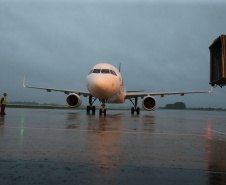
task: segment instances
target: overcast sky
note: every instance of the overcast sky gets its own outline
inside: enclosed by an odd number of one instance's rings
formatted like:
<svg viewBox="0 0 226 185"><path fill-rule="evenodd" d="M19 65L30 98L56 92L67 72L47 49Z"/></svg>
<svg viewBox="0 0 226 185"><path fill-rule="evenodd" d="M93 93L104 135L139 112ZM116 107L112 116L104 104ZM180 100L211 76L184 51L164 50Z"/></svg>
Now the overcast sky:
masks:
<svg viewBox="0 0 226 185"><path fill-rule="evenodd" d="M35 101L41 103L54 103L65 104L66 95L58 92L49 93L39 90L22 88L23 75L26 74L26 85L82 91L86 91L86 77L91 68L96 64L106 62L118 67L120 62L122 65L122 74L127 90L144 90L148 92L201 91L210 90L209 79L209 69L210 61L209 47L218 36L226 33L225 19L226 15L226 3L220 0L176 1L151 1L145 0L141 1L131 0L117 1L113 0L103 1L92 0L80 1L6 1L0 0L0 95L6 92L8 101ZM181 96L177 95L161 97L156 96L157 107L182 100L188 107L215 107L226 108L226 87L216 87L211 94L198 94ZM87 102L83 96L83 105ZM96 105L100 105L97 100Z"/></svg>

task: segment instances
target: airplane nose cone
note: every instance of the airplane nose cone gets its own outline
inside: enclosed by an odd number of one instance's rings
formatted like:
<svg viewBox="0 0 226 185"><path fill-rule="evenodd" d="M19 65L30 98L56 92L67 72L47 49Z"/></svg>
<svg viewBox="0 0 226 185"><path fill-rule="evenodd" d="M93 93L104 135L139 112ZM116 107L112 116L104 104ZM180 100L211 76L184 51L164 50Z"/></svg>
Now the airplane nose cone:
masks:
<svg viewBox="0 0 226 185"><path fill-rule="evenodd" d="M108 99L110 94L109 95L110 91L110 81L106 78L100 78L96 77L94 78L90 78L87 83L87 87L88 89L91 93L92 94L97 97L100 98L104 99Z"/></svg>
<svg viewBox="0 0 226 185"><path fill-rule="evenodd" d="M93 88L97 91L99 92L103 91L104 92L108 90L109 86L109 81L105 78L95 78L94 80L93 78L92 84Z"/></svg>

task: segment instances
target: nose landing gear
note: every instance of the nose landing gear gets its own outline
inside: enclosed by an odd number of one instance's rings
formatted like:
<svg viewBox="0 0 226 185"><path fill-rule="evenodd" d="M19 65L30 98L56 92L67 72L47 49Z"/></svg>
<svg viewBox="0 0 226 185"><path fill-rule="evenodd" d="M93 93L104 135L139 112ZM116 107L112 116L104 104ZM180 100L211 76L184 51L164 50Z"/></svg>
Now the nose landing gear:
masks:
<svg viewBox="0 0 226 185"><path fill-rule="evenodd" d="M88 114L90 114L90 111L92 111L92 114L95 115L96 109L95 105L94 107L93 104L96 100L97 99L96 97L93 101L93 96L89 96L89 106L86 107L87 113ZM99 112L100 117L103 113L105 117L107 113L107 110L105 108L105 104L106 100L100 100L102 103L101 107L102 105L102 107L99 111Z"/></svg>
<svg viewBox="0 0 226 185"><path fill-rule="evenodd" d="M107 110L105 108L105 104L106 100L102 100L102 106L101 104L102 108L99 110L99 114L101 117L103 113L105 117L107 113Z"/></svg>

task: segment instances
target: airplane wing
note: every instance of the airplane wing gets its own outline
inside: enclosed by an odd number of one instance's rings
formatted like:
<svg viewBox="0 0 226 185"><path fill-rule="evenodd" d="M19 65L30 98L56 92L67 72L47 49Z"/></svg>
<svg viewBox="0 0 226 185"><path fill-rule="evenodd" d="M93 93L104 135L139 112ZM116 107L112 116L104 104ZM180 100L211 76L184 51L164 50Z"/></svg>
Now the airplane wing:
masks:
<svg viewBox="0 0 226 185"><path fill-rule="evenodd" d="M48 88L38 87L26 86L25 83L25 76L24 74L23 87L30 88L45 90L48 92L55 91L62 92L66 94L73 93L75 93L79 95L83 95L85 97L92 95L88 92L77 91L71 90L58 89Z"/></svg>
<svg viewBox="0 0 226 185"><path fill-rule="evenodd" d="M125 99L129 99L138 97L153 96L158 96L158 95L162 97L164 97L166 95L172 95L181 94L179 95L184 96L184 94L188 94L201 93L209 93L212 91L195 91L193 92L173 92L157 93L133 93L135 94L130 93L126 94Z"/></svg>

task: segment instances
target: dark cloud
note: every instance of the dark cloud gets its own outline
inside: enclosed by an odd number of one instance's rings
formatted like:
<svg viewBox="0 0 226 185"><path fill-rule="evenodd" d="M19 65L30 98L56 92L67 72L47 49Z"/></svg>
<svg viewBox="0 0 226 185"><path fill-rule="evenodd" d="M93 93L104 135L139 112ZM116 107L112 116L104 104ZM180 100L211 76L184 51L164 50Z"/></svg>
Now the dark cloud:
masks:
<svg viewBox="0 0 226 185"><path fill-rule="evenodd" d="M226 15L226 4L162 4L140 3L86 3L60 2L56 3L50 2L16 3L2 2L0 8L0 52L1 70L0 77L1 91L9 93L8 100L15 101L31 101L64 103L66 96L60 93L48 93L37 90L26 89L22 88L23 73L27 75L27 84L32 85L64 89L86 90L85 79L88 72L97 63L107 62L117 66L122 62L122 74L128 90L144 89L149 92L184 91L209 90L209 46L219 35L225 34L226 28L224 23ZM226 108L224 101L225 88L216 88L213 94L180 96L168 96L164 98L157 98L158 105L180 101L184 101L188 107L219 107Z"/></svg>

